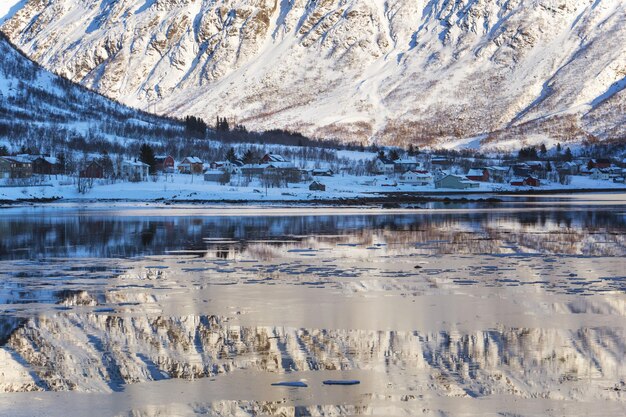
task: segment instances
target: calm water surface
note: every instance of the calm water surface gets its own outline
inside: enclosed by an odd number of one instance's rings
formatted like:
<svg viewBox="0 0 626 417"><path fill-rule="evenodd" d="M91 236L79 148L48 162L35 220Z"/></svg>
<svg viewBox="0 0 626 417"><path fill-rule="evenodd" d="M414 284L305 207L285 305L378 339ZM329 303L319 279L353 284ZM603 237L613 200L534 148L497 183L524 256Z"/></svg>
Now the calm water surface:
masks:
<svg viewBox="0 0 626 417"><path fill-rule="evenodd" d="M298 209L113 206L60 206L0 209L0 416L210 416L495 415L626 415L626 194L512 198L497 206L448 204L433 210ZM361 384L347 387L322 385L325 379L359 379ZM281 381L305 381L308 388L275 387L270 384Z"/></svg>

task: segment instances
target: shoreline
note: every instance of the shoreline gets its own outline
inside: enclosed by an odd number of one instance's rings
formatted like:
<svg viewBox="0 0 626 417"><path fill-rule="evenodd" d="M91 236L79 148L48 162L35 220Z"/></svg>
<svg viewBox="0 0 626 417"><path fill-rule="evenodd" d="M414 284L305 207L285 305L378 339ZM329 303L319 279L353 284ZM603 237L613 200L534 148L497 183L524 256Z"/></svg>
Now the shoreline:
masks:
<svg viewBox="0 0 626 417"><path fill-rule="evenodd" d="M620 188L545 189L504 190L496 191L479 190L465 191L456 190L446 191L421 191L417 192L405 191L373 192L366 195L352 197L301 199L167 199L163 197L158 197L153 199L99 198L24 198L13 200L0 200L0 209L25 205L34 205L43 206L56 203L83 204L122 203L176 205L190 204L199 205L210 204L244 206L248 205L273 206L281 205L285 206L304 207L333 206L358 207L380 205L384 208L401 208L399 204L438 203L475 203L496 204L506 202L501 197L560 195L596 194L603 193L626 193L626 187Z"/></svg>

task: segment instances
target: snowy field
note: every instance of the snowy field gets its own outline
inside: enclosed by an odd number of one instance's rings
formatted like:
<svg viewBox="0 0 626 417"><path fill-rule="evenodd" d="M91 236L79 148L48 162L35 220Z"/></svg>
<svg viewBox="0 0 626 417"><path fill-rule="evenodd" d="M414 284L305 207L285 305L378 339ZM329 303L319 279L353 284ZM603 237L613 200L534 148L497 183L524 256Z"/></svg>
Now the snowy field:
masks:
<svg viewBox="0 0 626 417"><path fill-rule="evenodd" d="M147 182L112 182L108 180L94 180L93 187L84 194L79 193L74 179L60 176L46 177L40 185L28 186L0 186L0 200L11 201L27 199L40 199L59 198L70 201L114 200L127 201L152 201L157 200L180 201L247 201L252 202L275 201L293 202L348 199L372 197L378 194L402 192L443 195L463 193L463 190L445 188L437 189L432 185L422 186L396 183L397 179L381 176L340 176L314 178L326 186L326 191L309 191L309 182L290 185L284 188L266 188L258 181L253 181L247 185L237 185L238 179L234 179L231 185L222 185L216 182L205 182L202 175L169 174ZM574 176L570 185L543 182L541 187L516 187L505 184L489 183L480 183L480 188L468 190L469 193L519 192L577 190L626 190L626 185L604 180L593 180L588 177Z"/></svg>

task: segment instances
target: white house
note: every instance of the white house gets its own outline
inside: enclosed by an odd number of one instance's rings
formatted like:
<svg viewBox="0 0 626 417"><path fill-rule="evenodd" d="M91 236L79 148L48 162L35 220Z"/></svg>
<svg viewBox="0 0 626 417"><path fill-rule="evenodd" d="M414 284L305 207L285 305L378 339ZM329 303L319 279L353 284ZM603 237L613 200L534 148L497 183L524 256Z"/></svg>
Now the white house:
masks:
<svg viewBox="0 0 626 417"><path fill-rule="evenodd" d="M591 178L595 180L608 180L609 178L609 173L603 170L601 170L597 168L593 168L591 171Z"/></svg>
<svg viewBox="0 0 626 417"><path fill-rule="evenodd" d="M384 158L378 157L375 161L375 165L376 173L383 174L393 174L395 171L395 166L394 161L388 158Z"/></svg>
<svg viewBox="0 0 626 417"><path fill-rule="evenodd" d="M149 165L139 161L133 160L126 160L121 162L121 170L119 174L123 178L133 181L146 181L149 176Z"/></svg>
<svg viewBox="0 0 626 417"><path fill-rule="evenodd" d="M244 164L240 160L235 161L231 161L225 160L227 161L218 161L211 163L211 168L215 170L221 170L227 172L231 174L241 174L241 168Z"/></svg>
<svg viewBox="0 0 626 417"><path fill-rule="evenodd" d="M400 175L400 183L422 186L430 184L432 182L433 178L431 174L425 171L408 171Z"/></svg>
<svg viewBox="0 0 626 417"><path fill-rule="evenodd" d="M502 166L491 166L486 168L489 173L489 177L492 182L501 183L507 182L510 174L511 168Z"/></svg>

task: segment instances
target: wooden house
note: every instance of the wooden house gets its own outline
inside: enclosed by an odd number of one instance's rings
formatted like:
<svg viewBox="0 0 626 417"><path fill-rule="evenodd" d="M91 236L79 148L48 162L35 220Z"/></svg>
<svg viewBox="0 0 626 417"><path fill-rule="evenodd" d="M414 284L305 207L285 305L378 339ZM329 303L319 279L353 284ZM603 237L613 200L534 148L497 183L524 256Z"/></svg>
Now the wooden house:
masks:
<svg viewBox="0 0 626 417"><path fill-rule="evenodd" d="M489 182L489 171L486 169L470 169L466 175L466 178L473 181L485 182Z"/></svg>
<svg viewBox="0 0 626 417"><path fill-rule="evenodd" d="M598 159L594 159L589 162L589 168L607 169L611 166L611 162L610 159L606 158L596 158Z"/></svg>
<svg viewBox="0 0 626 417"><path fill-rule="evenodd" d="M539 187L540 185L540 180L537 178L530 176L527 177L522 179L520 179L512 180L510 184L514 186L520 186Z"/></svg>
<svg viewBox="0 0 626 417"><path fill-rule="evenodd" d="M411 159L398 159L394 161L393 160L394 167L394 171L397 173L404 173L408 171L416 170L420 165L417 160Z"/></svg>
<svg viewBox="0 0 626 417"><path fill-rule="evenodd" d="M104 172L103 168L99 163L94 160L88 162L85 166L79 173L79 177L84 178L90 178L99 179L104 178Z"/></svg>
<svg viewBox="0 0 626 417"><path fill-rule="evenodd" d="M32 162L27 158L23 156L6 156L2 158L9 162L9 178L30 178L33 173Z"/></svg>
<svg viewBox="0 0 626 417"><path fill-rule="evenodd" d="M267 154L266 154L261 158L260 163L263 164L275 162L289 162L283 156L278 154L269 153Z"/></svg>
<svg viewBox="0 0 626 417"><path fill-rule="evenodd" d="M313 181L309 186L309 190L314 191L326 191L326 186L318 181Z"/></svg>
<svg viewBox="0 0 626 417"><path fill-rule="evenodd" d="M178 169L180 173L191 174L202 174L204 170L204 165L201 159L197 157L190 156L183 159L178 165Z"/></svg>
<svg viewBox="0 0 626 417"><path fill-rule="evenodd" d="M175 169L175 161L173 157L169 155L156 155L155 158L155 170L158 172L173 173Z"/></svg>
<svg viewBox="0 0 626 417"><path fill-rule="evenodd" d="M62 169L57 158L53 157L45 156L39 156L32 160L33 170L33 174L46 175L52 175L61 174Z"/></svg>

